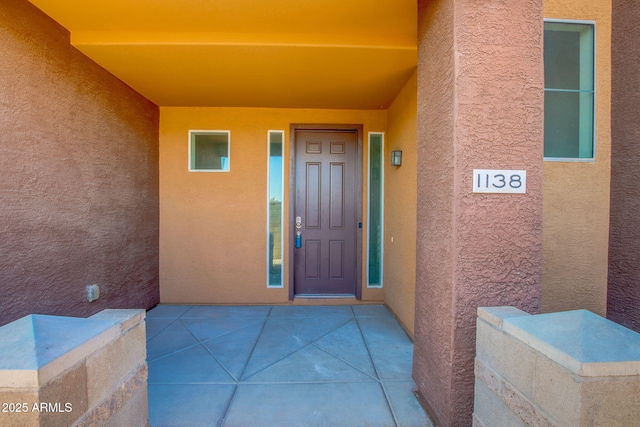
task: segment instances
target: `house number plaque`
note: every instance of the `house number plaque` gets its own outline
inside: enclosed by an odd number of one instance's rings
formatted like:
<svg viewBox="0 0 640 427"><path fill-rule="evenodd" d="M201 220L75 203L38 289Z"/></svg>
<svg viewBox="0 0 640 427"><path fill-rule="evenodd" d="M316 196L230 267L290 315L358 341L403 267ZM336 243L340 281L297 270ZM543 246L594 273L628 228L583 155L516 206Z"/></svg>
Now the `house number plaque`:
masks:
<svg viewBox="0 0 640 427"><path fill-rule="evenodd" d="M526 170L495 170L473 169L473 193L505 193L526 194Z"/></svg>

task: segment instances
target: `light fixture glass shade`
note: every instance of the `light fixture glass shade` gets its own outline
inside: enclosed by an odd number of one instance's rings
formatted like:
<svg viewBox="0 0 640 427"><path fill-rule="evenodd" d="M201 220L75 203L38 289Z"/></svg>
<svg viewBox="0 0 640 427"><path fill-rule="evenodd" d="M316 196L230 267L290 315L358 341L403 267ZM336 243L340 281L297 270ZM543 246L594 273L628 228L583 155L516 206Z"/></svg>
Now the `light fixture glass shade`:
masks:
<svg viewBox="0 0 640 427"><path fill-rule="evenodd" d="M402 162L402 151L400 150L395 150L391 151L391 165L394 166L401 166Z"/></svg>

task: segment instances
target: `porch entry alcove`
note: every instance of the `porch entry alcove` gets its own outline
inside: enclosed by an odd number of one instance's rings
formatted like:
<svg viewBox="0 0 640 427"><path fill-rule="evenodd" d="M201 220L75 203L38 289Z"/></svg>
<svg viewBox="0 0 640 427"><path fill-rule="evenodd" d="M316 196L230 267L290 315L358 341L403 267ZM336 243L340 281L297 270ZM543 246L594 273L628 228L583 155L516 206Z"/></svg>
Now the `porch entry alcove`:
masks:
<svg viewBox="0 0 640 427"><path fill-rule="evenodd" d="M415 209L416 151L415 134L416 77L414 72L388 110L332 110L162 107L160 128L161 195L160 236L160 291L162 304L288 304L320 304L387 303L408 331L413 334L413 293L415 281ZM188 136L196 133L225 135L228 168L215 170L189 170ZM392 171L387 153L392 147L405 151L405 163ZM389 301L385 301L385 292L394 294ZM384 246L387 234L393 244Z"/></svg>
<svg viewBox="0 0 640 427"><path fill-rule="evenodd" d="M355 275L356 289L339 288L339 295L354 295L364 302L385 302L416 340L414 379L440 425L467 425L471 419L475 306L512 304L531 313L573 305L606 311L608 225L610 137L611 1L546 0L479 1L469 0L411 1L400 0L304 1L291 8L279 2L185 0L180 2L103 1L5 0L0 7L5 39L0 48L8 67L2 80L9 104L2 121L7 154L2 165L3 205L7 218L1 241L6 252L0 315L7 321L41 310L90 314L104 307L154 306L157 302L288 304L296 282L287 275L272 282L265 265L269 253L265 219L268 154L265 141L271 130L282 134L281 160L291 160L291 123L361 124L356 210L355 274L342 255L311 264L305 251L304 276L326 267L337 277ZM589 88L594 115L592 163L542 163L544 125L542 18L587 20L594 22L595 85ZM402 168L385 168L378 236L382 269L373 280L370 255L373 247L370 136L383 135L383 160L392 149L404 152ZM472 195L469 172L476 167L527 170L527 194L519 196ZM202 130L216 136L213 165L203 169L189 162L189 132ZM609 308L620 321L636 310L614 294L635 289L624 281L611 286ZM289 221L301 216L301 228L311 220L287 208L297 198L288 186L280 192L281 215ZM282 235L285 268L293 268L290 254L296 250L295 227L287 223ZM102 283L108 291L91 307L82 293L88 283ZM353 254L348 238L329 241L334 253ZM322 247L307 229L299 241L304 250ZM544 262L542 258L542 169L545 173ZM626 242L609 257L614 266L633 243ZM290 166L283 165L282 184L297 180ZM611 201L616 213L630 191L621 191ZM340 176L340 161L329 160L328 176ZM305 161L310 170L323 171L324 162ZM618 26L618 37L626 40L628 31ZM209 7L224 4L226 12ZM621 7L617 13L634 17Z"/></svg>

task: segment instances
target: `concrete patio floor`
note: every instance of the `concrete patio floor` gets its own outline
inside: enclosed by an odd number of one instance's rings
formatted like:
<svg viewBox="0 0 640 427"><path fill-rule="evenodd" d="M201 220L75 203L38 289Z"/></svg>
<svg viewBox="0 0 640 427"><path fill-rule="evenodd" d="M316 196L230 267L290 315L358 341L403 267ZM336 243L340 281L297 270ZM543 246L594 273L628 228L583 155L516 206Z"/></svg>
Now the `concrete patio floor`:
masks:
<svg viewBox="0 0 640 427"><path fill-rule="evenodd" d="M147 357L149 369L149 417L151 427L162 426L297 426L433 426L413 394L414 385L411 375L413 345L392 314L383 305L325 306L193 306L161 305L147 312Z"/></svg>

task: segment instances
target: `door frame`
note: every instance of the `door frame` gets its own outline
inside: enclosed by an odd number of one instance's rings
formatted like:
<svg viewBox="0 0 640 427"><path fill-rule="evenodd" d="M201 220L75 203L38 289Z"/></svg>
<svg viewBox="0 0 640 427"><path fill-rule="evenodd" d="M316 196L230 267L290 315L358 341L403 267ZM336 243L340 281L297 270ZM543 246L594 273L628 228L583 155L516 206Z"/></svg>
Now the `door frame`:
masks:
<svg viewBox="0 0 640 427"><path fill-rule="evenodd" d="M300 130L305 131L356 131L356 220L357 224L356 233L356 277L355 296L358 301L362 298L362 267L363 263L362 256L363 210L363 178L362 174L363 164L363 124L290 124L289 143L290 150L289 159L289 212L287 224L289 232L289 247L287 252L289 285L289 300L293 300L295 296L294 281L295 241L295 233L293 232L295 225L294 215L295 211L296 189L295 175L296 157L296 131ZM317 298L323 298L320 294ZM324 298L332 298L329 296Z"/></svg>

